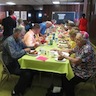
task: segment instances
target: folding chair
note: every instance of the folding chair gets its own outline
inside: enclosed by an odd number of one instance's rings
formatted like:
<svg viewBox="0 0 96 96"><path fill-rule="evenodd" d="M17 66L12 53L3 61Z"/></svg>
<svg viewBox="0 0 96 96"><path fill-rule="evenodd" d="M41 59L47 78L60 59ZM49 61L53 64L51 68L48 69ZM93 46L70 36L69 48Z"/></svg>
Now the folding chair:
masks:
<svg viewBox="0 0 96 96"><path fill-rule="evenodd" d="M5 80L8 80L11 75L9 71L3 61L2 56L2 52L0 52L0 59L3 69L1 78L0 83L1 86Z"/></svg>

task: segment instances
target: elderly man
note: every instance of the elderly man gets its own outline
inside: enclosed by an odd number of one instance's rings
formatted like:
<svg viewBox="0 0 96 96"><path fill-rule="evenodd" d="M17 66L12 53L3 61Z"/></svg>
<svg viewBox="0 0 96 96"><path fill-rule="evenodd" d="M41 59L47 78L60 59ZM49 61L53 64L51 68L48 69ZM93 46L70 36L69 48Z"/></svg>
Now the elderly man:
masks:
<svg viewBox="0 0 96 96"><path fill-rule="evenodd" d="M52 22L48 21L41 23L40 24L40 34L41 36L46 34L46 29L51 27L52 26Z"/></svg>
<svg viewBox="0 0 96 96"><path fill-rule="evenodd" d="M30 51L30 48L26 48L26 46L22 43L21 39L24 38L20 36L22 36L22 28L16 28L14 31L13 35L12 35L5 40L3 44L3 52L2 54L4 62L6 66L11 74L19 75L20 77L12 93L12 96L23 96L24 93L27 87L29 87L32 81L33 75L32 71L28 69L20 69L20 64L19 66L18 59L20 58L28 52Z"/></svg>
<svg viewBox="0 0 96 96"><path fill-rule="evenodd" d="M77 45L76 48L68 50L62 50L70 53L73 53L74 52L76 56L75 58L63 55L62 57L61 52L59 52L60 56L60 57L57 58L65 58L70 60L75 76L69 81L67 80L65 76L63 76L62 80L62 84L66 94L66 96L75 96L74 91L75 86L79 83L82 82L84 82L90 78L93 74L96 69L96 66L95 59L96 61L95 56L94 52L95 53L92 47L83 37L81 33L77 33L75 41Z"/></svg>

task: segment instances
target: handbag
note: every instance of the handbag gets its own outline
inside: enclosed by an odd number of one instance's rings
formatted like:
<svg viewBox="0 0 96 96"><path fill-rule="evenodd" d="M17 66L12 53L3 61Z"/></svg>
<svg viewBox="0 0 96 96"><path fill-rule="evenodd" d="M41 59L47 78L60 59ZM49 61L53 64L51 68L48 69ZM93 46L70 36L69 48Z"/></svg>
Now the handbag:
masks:
<svg viewBox="0 0 96 96"><path fill-rule="evenodd" d="M51 85L48 89L46 95L47 96L63 96L63 93L62 88L57 86Z"/></svg>

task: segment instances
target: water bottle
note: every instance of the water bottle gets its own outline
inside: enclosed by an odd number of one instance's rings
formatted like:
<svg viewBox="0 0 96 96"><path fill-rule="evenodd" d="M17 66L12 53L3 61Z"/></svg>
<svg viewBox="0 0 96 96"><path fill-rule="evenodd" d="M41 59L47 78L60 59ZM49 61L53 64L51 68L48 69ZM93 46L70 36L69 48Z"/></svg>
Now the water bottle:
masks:
<svg viewBox="0 0 96 96"><path fill-rule="evenodd" d="M53 41L54 40L50 39L50 45L53 45Z"/></svg>
<svg viewBox="0 0 96 96"><path fill-rule="evenodd" d="M53 41L55 38L55 32L53 35Z"/></svg>

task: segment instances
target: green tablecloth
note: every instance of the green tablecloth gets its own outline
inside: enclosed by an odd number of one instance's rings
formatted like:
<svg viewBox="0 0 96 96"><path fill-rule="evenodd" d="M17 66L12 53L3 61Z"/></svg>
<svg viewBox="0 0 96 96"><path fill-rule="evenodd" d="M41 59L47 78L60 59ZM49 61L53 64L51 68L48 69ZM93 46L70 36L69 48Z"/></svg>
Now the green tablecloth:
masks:
<svg viewBox="0 0 96 96"><path fill-rule="evenodd" d="M48 58L46 61L42 61L35 59L38 57L34 56L24 55L23 57L18 60L22 69L31 69L41 71L50 72L62 74L66 73L66 77L67 77L69 81L73 76L74 78L74 74L70 65L70 64L69 60L63 61L65 62L60 61L56 61L54 57L53 59L49 54L49 53L46 55L44 56ZM41 46L36 49L37 51L41 49L42 47L45 51L46 49L46 52L55 47L56 47L56 43L52 44L54 45L47 45Z"/></svg>

